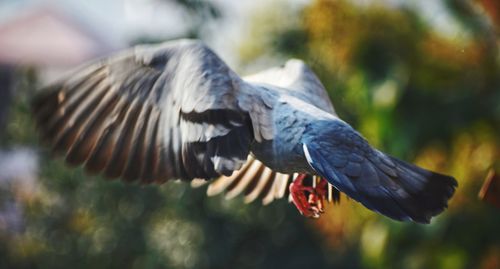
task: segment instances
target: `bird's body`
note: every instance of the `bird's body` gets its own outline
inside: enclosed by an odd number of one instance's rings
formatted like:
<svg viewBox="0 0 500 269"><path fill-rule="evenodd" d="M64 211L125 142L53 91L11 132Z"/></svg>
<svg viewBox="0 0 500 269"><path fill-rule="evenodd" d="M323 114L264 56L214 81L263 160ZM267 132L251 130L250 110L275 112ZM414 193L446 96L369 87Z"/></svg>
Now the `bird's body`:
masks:
<svg viewBox="0 0 500 269"><path fill-rule="evenodd" d="M320 200L325 194L325 185L345 193L368 208L398 220L409 220L426 223L446 207L448 199L453 195L456 182L453 178L428 171L396 159L372 148L362 136L337 116L322 84L314 74L301 60L290 60L283 67L270 69L242 79L230 69L209 49L199 41L181 40L154 46L139 46L132 50L90 64L38 94L33 103L34 112L43 137L72 164L83 164L88 171L101 173L106 177L147 183L178 179L186 180L219 178L208 187L209 194L216 194L226 190L229 198L244 192L248 202L260 197L266 203L285 195L290 180L297 179L290 188L294 202L302 213L320 206ZM321 190L300 186L307 174L326 179L317 184ZM311 196L312 202L305 198L306 193Z"/></svg>
<svg viewBox="0 0 500 269"><path fill-rule="evenodd" d="M273 110L271 115L275 134L271 140L267 140L260 142L254 142L251 146L251 152L268 167L275 171L283 173L296 173L307 172L311 173L311 169L304 156L301 144L305 130L307 124L313 120L326 119L328 118L333 119L332 115L327 113L304 101L294 96L288 95L283 91L276 91L282 94L276 95L273 104ZM269 86L268 90L274 88Z"/></svg>
<svg viewBox="0 0 500 269"><path fill-rule="evenodd" d="M301 145L301 141L306 125L316 120L338 119L325 89L311 70L301 60L291 59L281 68L272 68L242 79L252 84L252 91L264 91L268 97L268 102L273 105L272 118L275 134L272 140L252 144L252 153L267 166L276 171L283 173L304 172L313 173L304 156Z"/></svg>

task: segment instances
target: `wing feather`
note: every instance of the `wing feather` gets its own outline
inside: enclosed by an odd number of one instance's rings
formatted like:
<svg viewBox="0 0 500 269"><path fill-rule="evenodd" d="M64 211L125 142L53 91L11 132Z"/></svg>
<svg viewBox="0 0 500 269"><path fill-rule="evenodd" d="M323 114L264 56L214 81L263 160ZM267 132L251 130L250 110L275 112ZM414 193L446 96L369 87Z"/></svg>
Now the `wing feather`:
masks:
<svg viewBox="0 0 500 269"><path fill-rule="evenodd" d="M261 95L229 69L221 59L207 47L196 41L183 40L150 46L138 46L133 49L89 64L67 77L37 93L32 104L34 114L43 138L51 144L54 151L65 155L67 162L74 165L83 164L89 172L100 173L109 178L121 178L127 181L138 180L143 183L160 182L175 178L190 180L194 178L212 178L231 173L245 164L249 151L252 140L269 139L273 134L269 106Z"/></svg>
<svg viewBox="0 0 500 269"><path fill-rule="evenodd" d="M245 192L244 203L248 203L252 202L257 199L265 187L272 178L272 175L273 171L269 168L264 166L264 170L261 175L256 181L254 185L255 187L247 189Z"/></svg>

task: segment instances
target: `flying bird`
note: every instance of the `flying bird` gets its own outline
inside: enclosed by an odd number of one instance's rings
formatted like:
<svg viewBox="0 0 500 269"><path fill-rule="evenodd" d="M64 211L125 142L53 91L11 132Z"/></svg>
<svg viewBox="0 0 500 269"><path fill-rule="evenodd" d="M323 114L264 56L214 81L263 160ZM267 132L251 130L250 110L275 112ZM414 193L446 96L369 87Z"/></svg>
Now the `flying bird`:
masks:
<svg viewBox="0 0 500 269"><path fill-rule="evenodd" d="M62 79L37 92L32 103L33 112L42 138L50 144L54 152L64 155L66 162L72 165L82 165L89 173L99 173L108 178L120 178L126 182L161 183L174 179L197 182L212 180L207 192L211 195L223 192L230 198L244 192L246 202L261 198L265 204L288 194L300 213L308 217L318 217L324 210L323 200L338 200L340 191L369 209L396 220L429 223L431 218L444 210L457 185L455 178L426 170L390 156L372 147L356 130L338 117L321 82L304 62L294 59L288 61L282 66L269 69L251 76L241 78L224 63L210 48L197 40L178 40L156 45L140 45L112 56L89 63Z"/></svg>

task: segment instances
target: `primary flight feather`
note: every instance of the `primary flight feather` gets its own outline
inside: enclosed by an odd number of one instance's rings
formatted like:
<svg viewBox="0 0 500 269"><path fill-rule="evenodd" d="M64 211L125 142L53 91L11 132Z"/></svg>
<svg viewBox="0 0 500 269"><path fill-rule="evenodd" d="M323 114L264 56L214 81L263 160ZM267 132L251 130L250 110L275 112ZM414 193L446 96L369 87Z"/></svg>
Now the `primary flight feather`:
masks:
<svg viewBox="0 0 500 269"><path fill-rule="evenodd" d="M261 197L265 204L290 193L292 200L302 214L316 218L322 211L322 199L338 199L338 190L372 210L394 219L428 223L431 218L444 210L457 185L456 181L451 177L432 172L389 156L371 147L361 135L337 116L323 86L314 74L301 60L290 60L283 66L270 69L252 76L241 78L228 67L215 53L199 41L179 40L156 45L144 45L89 64L61 80L38 92L33 101L33 110L41 135L52 147L54 151L64 155L67 162L76 165L82 164L88 172L100 173L106 177L146 183L163 182L172 179L190 180L215 179L208 188L209 196L224 192L229 199L244 192L247 203Z"/></svg>

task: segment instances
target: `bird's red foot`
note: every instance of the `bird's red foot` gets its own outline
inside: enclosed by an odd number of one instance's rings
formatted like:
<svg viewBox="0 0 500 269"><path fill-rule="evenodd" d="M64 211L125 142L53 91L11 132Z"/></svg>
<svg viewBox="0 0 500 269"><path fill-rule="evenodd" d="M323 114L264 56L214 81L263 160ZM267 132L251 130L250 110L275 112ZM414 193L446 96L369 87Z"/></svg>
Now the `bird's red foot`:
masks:
<svg viewBox="0 0 500 269"><path fill-rule="evenodd" d="M305 174L299 174L295 180L290 184L289 189L292 197L292 201L295 205L301 214L307 217L319 218L320 214L324 212L324 199L326 195L327 185L327 181L321 178L317 184L313 183L313 186L306 186L304 183L304 179L309 175Z"/></svg>

